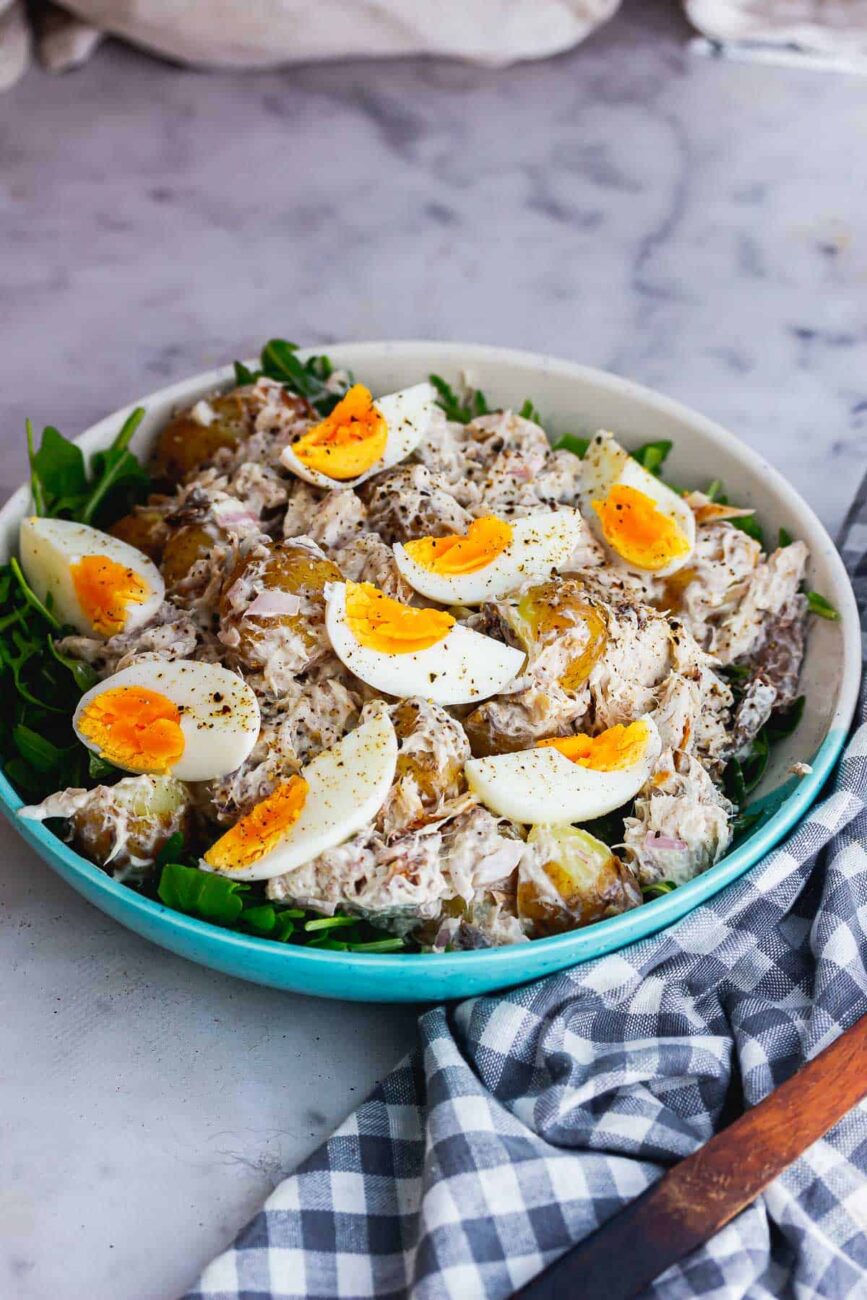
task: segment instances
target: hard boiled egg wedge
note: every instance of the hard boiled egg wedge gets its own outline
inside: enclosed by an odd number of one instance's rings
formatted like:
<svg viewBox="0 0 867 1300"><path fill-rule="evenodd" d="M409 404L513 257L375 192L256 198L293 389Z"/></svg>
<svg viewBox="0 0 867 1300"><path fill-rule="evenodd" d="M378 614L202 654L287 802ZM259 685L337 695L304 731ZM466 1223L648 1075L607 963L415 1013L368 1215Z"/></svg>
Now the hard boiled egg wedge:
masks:
<svg viewBox="0 0 867 1300"><path fill-rule="evenodd" d="M580 514L573 510L549 511L509 522L491 515L472 521L466 534L441 537L424 537L393 546L395 561L402 576L420 594L445 604L474 605L506 595L528 581L543 578L566 562L580 540L584 527Z"/></svg>
<svg viewBox="0 0 867 1300"><path fill-rule="evenodd" d="M253 690L237 675L218 665L190 660L153 660L137 662L105 679L82 696L73 717L74 730L83 744L116 766L130 772L170 775L184 781L206 781L232 772L249 756L259 734L260 711Z"/></svg>
<svg viewBox="0 0 867 1300"><path fill-rule="evenodd" d="M522 824L556 824L586 822L624 805L637 794L648 778L662 747L656 725L648 715L626 726L615 726L593 738L581 735L544 741L530 750L470 760L464 766L469 788L486 807L496 814Z"/></svg>
<svg viewBox="0 0 867 1300"><path fill-rule="evenodd" d="M389 597L370 583L331 583L326 589L326 629L335 654L348 669L371 687L396 697L420 696L441 705L456 705L481 700L500 692L523 667L524 653L458 624L446 611L411 607Z"/></svg>
<svg viewBox="0 0 867 1300"><path fill-rule="evenodd" d="M591 441L582 464L582 504L588 521L596 534L613 554L631 571L664 577L678 570L689 560L695 545L696 526L693 513L685 500L642 466L619 445L611 434L602 432Z"/></svg>
<svg viewBox="0 0 867 1300"><path fill-rule="evenodd" d="M329 749L320 753L297 775L286 780L235 824L206 853L201 868L242 880L262 880L289 872L348 839L371 821L384 801L396 775L397 741L394 728L383 705L374 706L373 716Z"/></svg>
<svg viewBox="0 0 867 1300"><path fill-rule="evenodd" d="M330 414L281 453L282 465L311 484L324 488L354 488L373 475L394 466L406 458L425 437L432 422L443 417L436 401L436 390L426 382L374 400L369 390L361 384L354 384Z"/></svg>
<svg viewBox="0 0 867 1300"><path fill-rule="evenodd" d="M165 588L162 576L153 562L133 546L87 525L65 520L34 516L25 518L20 525L19 544L21 565L27 581L40 600L47 602L62 622L72 625L80 634L105 638L143 626L151 619L163 601Z"/></svg>

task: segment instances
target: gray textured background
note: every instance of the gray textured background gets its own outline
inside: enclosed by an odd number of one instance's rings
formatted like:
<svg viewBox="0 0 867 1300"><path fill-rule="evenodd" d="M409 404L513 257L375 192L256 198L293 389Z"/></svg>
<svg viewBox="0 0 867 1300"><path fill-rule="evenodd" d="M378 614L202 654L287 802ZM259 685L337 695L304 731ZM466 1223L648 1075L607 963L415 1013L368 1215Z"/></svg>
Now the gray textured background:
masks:
<svg viewBox="0 0 867 1300"><path fill-rule="evenodd" d="M643 380L721 420L780 466L834 529L864 467L867 418L867 196L858 162L867 147L867 99L864 79L703 59L687 51L688 31L671 6L635 2L580 50L546 64L493 72L440 63L354 64L253 75L185 72L110 45L81 73L57 80L35 72L0 103L0 280L3 487L22 478L24 415L75 434L107 411L162 384L255 349L272 333L307 342L370 337L446 337L541 348ZM167 1300L186 1285L294 1161L317 1142L412 1041L412 1011L322 1004L251 987L185 964L128 934L77 899L0 824L0 1296L16 1300Z"/></svg>

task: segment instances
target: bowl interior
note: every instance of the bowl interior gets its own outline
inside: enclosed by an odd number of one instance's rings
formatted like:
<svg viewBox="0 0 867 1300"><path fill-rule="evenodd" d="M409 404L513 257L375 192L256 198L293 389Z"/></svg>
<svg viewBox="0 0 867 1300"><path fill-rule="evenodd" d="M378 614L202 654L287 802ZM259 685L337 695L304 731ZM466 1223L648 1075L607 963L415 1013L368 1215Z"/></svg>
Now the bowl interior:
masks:
<svg viewBox="0 0 867 1300"><path fill-rule="evenodd" d="M464 379L485 391L493 405L518 407L530 396L550 433L589 433L607 427L630 448L652 439L669 439L675 444L666 464L666 479L686 487L701 487L721 478L732 500L755 508L770 543L782 526L810 547L809 586L822 592L841 612L840 624L813 619L801 681L807 704L798 730L774 750L768 769L753 799L775 818L755 839L754 852L748 840L714 868L672 895L583 931L533 943L521 946L527 961L501 950L430 957L376 959L359 954L346 966L380 972L385 982L396 961L432 971L429 988L422 976L414 977L413 998L456 996L501 986L610 950L666 924L732 879L735 856L738 874L765 852L806 808L818 790L819 771L798 789L788 770L793 761L812 761L821 749L823 772L838 751L854 713L860 673L860 640L854 595L836 549L816 517L776 470L715 424L663 397L617 377L546 357L474 345L390 342L327 346L333 362L352 370L376 395L415 383L433 370L455 385ZM155 908L177 936L206 930L211 937L198 946L236 948L238 937L169 912L115 883L38 827L25 837L48 859L65 858L64 874L102 906L118 915ZM132 445L145 452L158 429L175 409L234 382L230 366L166 388L141 401L148 411ZM240 969L177 938L176 942L123 915L121 919L176 950L257 980L345 997L329 978L330 989L265 973L266 957ZM241 946L256 953L275 949L283 966L334 971L336 953L306 953L257 940L245 940ZM21 488L0 511L0 545L5 557L16 548L18 523L28 504L28 488ZM131 406L93 425L79 440L85 452L105 446L116 433ZM0 800L10 812L21 805L4 778L0 778ZM396 996L374 982L357 986L358 996ZM107 900L119 890L129 899L109 908ZM478 979L479 969L490 969L491 977ZM464 981L449 972L465 970ZM587 943L594 930L601 940Z"/></svg>

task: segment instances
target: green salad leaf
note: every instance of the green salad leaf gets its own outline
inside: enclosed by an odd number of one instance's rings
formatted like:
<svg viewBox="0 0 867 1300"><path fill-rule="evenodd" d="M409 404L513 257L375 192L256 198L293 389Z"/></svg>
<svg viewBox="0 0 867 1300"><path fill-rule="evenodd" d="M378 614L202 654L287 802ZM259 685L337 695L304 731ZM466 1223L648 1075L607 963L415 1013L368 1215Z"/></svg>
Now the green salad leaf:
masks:
<svg viewBox="0 0 867 1300"><path fill-rule="evenodd" d="M77 739L70 723L79 695L96 679L92 669L58 652L53 635L61 626L48 605L39 600L26 581L17 560L13 560L0 568L0 759L8 776L28 798L40 798L60 787L88 785L88 751Z"/></svg>
<svg viewBox="0 0 867 1300"><path fill-rule="evenodd" d="M809 591L806 593L808 609L811 613L829 621L839 621L840 615L836 608L824 597L819 593L815 591Z"/></svg>
<svg viewBox="0 0 867 1300"><path fill-rule="evenodd" d="M161 901L173 909L224 925L232 925L238 920L244 909L243 894L250 888L247 884L176 863L168 862L162 867L157 893Z"/></svg>
<svg viewBox="0 0 867 1300"><path fill-rule="evenodd" d="M798 697L788 709L782 712L772 714L763 729L768 740L771 745L775 744L792 734L798 726L802 718L805 706L805 696Z"/></svg>
<svg viewBox="0 0 867 1300"><path fill-rule="evenodd" d="M249 884L204 871L195 866L193 856L185 850L182 835L172 836L158 856L156 865L160 872L156 895L166 906L224 927L251 933L275 941L333 950L382 952L407 950L404 939L387 934L357 917L340 914L324 916L268 900L260 883Z"/></svg>
<svg viewBox="0 0 867 1300"><path fill-rule="evenodd" d="M565 433L553 445L552 450L566 450L583 459L590 444L590 439L569 433Z"/></svg>
<svg viewBox="0 0 867 1300"><path fill-rule="evenodd" d="M34 445L32 425L27 421L27 435L31 490L35 514L70 519L97 526L126 512L143 497L150 484L149 476L129 448L129 443L146 412L140 406L132 412L109 447L92 455L88 469L81 449L62 435L53 425L43 430L38 450Z"/></svg>
<svg viewBox="0 0 867 1300"><path fill-rule="evenodd" d="M332 361L325 355L315 355L302 362L297 355L300 345L281 339L271 339L265 344L260 357L260 370L252 371L242 362L234 361L235 378L239 386L253 385L263 375L282 384L292 392L304 397L320 415L325 416L333 409L345 394L348 385L330 382L335 373Z"/></svg>
<svg viewBox="0 0 867 1300"><path fill-rule="evenodd" d="M488 414L490 410L485 396L480 390L470 389L463 398L459 397L447 382L440 376L432 374L428 377L439 395L437 403L445 413L448 420L465 424L480 416Z"/></svg>
<svg viewBox="0 0 867 1300"><path fill-rule="evenodd" d="M661 897L674 891L677 887L676 883L672 881L664 880L642 885L642 893L645 900Z"/></svg>
<svg viewBox="0 0 867 1300"><path fill-rule="evenodd" d="M755 515L748 515L726 521L738 530L743 532L758 542L764 550L765 544L764 532ZM724 490L724 485L720 479L714 479L705 490L705 495L722 506L731 504Z"/></svg>
<svg viewBox="0 0 867 1300"><path fill-rule="evenodd" d="M646 469L657 477L661 477L661 470L664 463L672 449L673 443L669 440L658 440L646 443L631 453L634 459Z"/></svg>

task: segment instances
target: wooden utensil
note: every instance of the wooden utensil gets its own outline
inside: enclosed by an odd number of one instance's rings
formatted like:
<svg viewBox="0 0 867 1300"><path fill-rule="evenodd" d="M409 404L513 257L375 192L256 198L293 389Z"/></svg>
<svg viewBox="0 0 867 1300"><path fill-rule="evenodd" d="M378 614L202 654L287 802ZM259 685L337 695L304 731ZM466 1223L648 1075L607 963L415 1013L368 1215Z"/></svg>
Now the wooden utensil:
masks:
<svg viewBox="0 0 867 1300"><path fill-rule="evenodd" d="M586 1300L630 1300L673 1264L688 1255L728 1223L760 1194L765 1187L867 1095L867 1014L770 1095L709 1140L703 1147L677 1164L653 1186L545 1270L517 1293L521 1300L560 1300L571 1295Z"/></svg>

